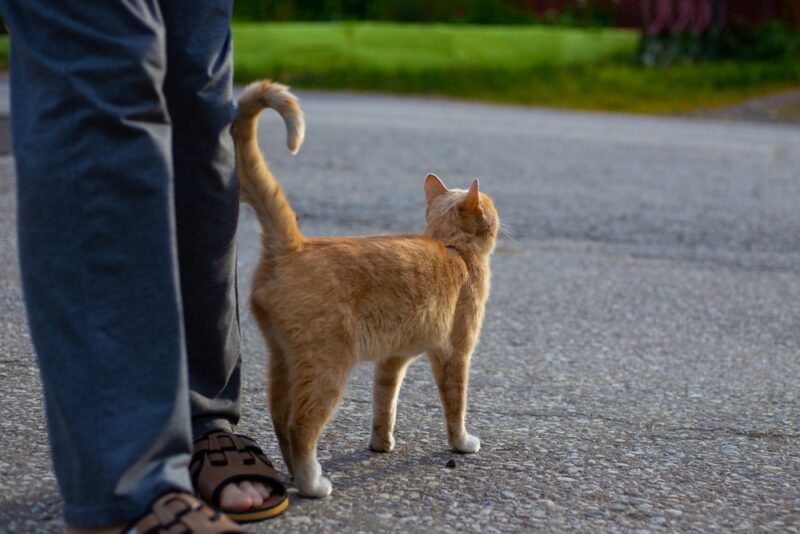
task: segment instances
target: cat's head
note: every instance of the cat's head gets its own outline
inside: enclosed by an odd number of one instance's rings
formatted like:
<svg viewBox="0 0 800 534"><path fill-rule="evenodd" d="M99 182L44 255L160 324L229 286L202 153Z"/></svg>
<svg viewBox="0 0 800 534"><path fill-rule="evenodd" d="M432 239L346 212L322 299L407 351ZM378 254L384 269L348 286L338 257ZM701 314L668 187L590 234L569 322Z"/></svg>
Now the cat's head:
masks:
<svg viewBox="0 0 800 534"><path fill-rule="evenodd" d="M472 252L478 255L488 255L494 248L499 226L499 218L491 198L479 190L478 179L474 180L469 190L457 189L448 189L442 181L434 174L430 174L426 177L424 188L426 200L426 224L425 235L439 240L464 252Z"/></svg>

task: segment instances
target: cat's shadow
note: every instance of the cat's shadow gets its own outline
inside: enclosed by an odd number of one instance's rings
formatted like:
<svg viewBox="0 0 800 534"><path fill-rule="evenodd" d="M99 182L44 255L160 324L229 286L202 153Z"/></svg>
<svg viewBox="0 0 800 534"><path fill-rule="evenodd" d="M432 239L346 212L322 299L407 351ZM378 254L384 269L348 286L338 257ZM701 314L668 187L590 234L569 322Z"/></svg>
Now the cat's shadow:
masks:
<svg viewBox="0 0 800 534"><path fill-rule="evenodd" d="M395 480L420 469L430 470L439 468L444 469L448 461L462 455L446 450L435 451L421 454L415 454L422 451L411 449L401 451L397 449L389 453L376 452L364 448L353 452L329 457L323 464L323 470L328 474L333 474L334 493L338 490L346 490L361 485L358 481L371 480Z"/></svg>

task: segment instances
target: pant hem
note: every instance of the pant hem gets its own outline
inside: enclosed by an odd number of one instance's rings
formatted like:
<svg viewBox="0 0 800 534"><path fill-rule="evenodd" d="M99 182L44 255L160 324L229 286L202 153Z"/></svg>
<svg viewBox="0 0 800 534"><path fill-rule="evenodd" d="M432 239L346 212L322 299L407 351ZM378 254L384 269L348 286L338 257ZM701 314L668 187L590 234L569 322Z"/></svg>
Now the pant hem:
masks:
<svg viewBox="0 0 800 534"><path fill-rule="evenodd" d="M193 441L198 439L208 433L216 431L229 432L233 432L235 426L231 422L224 418L214 418L212 419L206 419L198 421L196 420L192 422L193 437Z"/></svg>
<svg viewBox="0 0 800 534"><path fill-rule="evenodd" d="M93 528L132 523L145 515L153 502L163 495L172 491L194 494L187 472L185 484L175 483L160 485L144 498L137 502L127 499L123 502L93 506L64 505L64 516L66 524L71 527L84 528Z"/></svg>

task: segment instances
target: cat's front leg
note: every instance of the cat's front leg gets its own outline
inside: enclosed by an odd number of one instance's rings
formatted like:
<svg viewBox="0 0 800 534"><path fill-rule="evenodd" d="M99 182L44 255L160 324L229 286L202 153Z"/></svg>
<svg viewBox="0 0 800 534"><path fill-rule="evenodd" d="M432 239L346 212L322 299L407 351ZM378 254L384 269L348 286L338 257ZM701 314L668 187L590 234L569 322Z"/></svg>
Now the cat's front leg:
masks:
<svg viewBox="0 0 800 534"><path fill-rule="evenodd" d="M393 435L393 431L396 418L396 406L399 390L408 365L413 359L405 357L394 357L389 359L376 362L373 392L373 410L372 429L369 449L378 452L390 452L394 447L395 441Z"/></svg>
<svg viewBox="0 0 800 534"><path fill-rule="evenodd" d="M433 351L430 355L432 369L439 391L445 415L447 427L448 441L452 450L462 453L476 453L480 448L480 439L467 433L465 425L469 364L470 354L439 351Z"/></svg>
<svg viewBox="0 0 800 534"><path fill-rule="evenodd" d="M453 451L465 454L471 454L476 453L480 450L481 443L480 439L476 436L468 434L465 430L459 438L450 440L449 442L450 446Z"/></svg>

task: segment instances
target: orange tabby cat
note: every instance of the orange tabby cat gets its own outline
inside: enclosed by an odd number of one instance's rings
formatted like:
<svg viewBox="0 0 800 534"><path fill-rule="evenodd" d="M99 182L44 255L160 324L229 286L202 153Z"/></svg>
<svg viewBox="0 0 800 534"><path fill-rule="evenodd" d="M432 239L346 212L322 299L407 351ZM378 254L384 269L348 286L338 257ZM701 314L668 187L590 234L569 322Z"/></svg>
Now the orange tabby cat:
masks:
<svg viewBox="0 0 800 534"><path fill-rule="evenodd" d="M263 254L254 276L251 307L270 349L270 403L273 422L284 459L302 496L323 497L331 493L331 482L322 476L316 453L318 438L342 397L352 368L359 361L375 362L373 419L370 449L389 452L394 446L393 432L398 391L408 365L417 355L428 353L444 410L449 444L455 452L476 453L481 441L465 432L465 418L469 361L480 330L490 283L489 256L494 247L499 220L491 199L479 191L476 179L469 190L449 189L434 175L427 175L424 187L426 202L426 227L423 235L307 238L300 233L295 214L262 157L256 138L258 114L267 106L279 112L286 123L288 148L295 154L304 140L304 120L296 98L282 85L265 81L247 86L239 101L239 116L233 124L241 199L253 206L262 227Z"/></svg>

